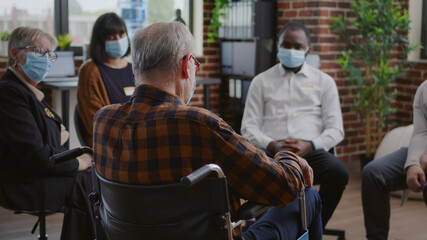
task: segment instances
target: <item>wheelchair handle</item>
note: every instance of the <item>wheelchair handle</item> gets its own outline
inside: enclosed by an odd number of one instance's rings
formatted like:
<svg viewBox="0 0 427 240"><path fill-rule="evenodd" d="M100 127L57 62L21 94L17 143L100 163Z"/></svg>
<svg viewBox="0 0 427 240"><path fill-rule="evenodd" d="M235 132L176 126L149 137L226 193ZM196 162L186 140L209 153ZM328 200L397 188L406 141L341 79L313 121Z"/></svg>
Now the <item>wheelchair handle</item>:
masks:
<svg viewBox="0 0 427 240"><path fill-rule="evenodd" d="M181 178L181 183L186 186L188 187L192 186L198 182L199 181L203 179L213 172L217 173L218 178L225 178L225 176L223 172L219 166L215 164L207 164L186 176Z"/></svg>
<svg viewBox="0 0 427 240"><path fill-rule="evenodd" d="M49 158L49 164L50 166L64 162L70 160L86 153L93 155L93 151L90 147L86 146L82 146L53 155Z"/></svg>
<svg viewBox="0 0 427 240"><path fill-rule="evenodd" d="M303 189L299 194L298 199L299 197L300 202L301 216L301 221L304 232L308 227L306 214L306 203L305 192Z"/></svg>

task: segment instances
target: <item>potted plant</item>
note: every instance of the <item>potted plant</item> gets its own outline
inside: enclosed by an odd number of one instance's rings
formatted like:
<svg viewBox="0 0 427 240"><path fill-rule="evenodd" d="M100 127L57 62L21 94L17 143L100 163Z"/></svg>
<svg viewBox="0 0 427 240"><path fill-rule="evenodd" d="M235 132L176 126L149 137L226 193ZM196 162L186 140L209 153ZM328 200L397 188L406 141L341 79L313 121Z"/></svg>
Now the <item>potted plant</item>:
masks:
<svg viewBox="0 0 427 240"><path fill-rule="evenodd" d="M207 38L208 43L213 43L218 37L218 30L222 25L222 21L221 23L220 18L225 16L225 14L224 10L228 5L231 0L215 0L215 7L211 10L212 16L210 21L210 25L208 27L209 32L207 33L208 39Z"/></svg>
<svg viewBox="0 0 427 240"><path fill-rule="evenodd" d="M75 74L74 52L71 49L71 44L72 40L69 34L60 34L57 36L58 46L58 51L56 51L58 57L56 61L52 62L52 67L48 74L49 77L63 77L74 76Z"/></svg>
<svg viewBox="0 0 427 240"><path fill-rule="evenodd" d="M381 142L383 135L383 130L387 125L391 114L397 110L390 105L395 98L397 93L393 83L396 78L405 74L408 62L405 61L408 53L418 47L409 43L407 36L410 21L406 10L402 10L400 5L393 0L356 0L351 6L354 11L355 17L345 19L342 15L332 18L331 30L338 35L339 39L345 43L347 47L342 53L342 57L337 60L343 70L349 77L351 82L355 87L353 108L363 120L365 127L366 155L367 159L372 159L377 145ZM397 58L392 56L392 51L399 53ZM362 166L367 163L362 161Z"/></svg>
<svg viewBox="0 0 427 240"><path fill-rule="evenodd" d="M70 49L72 40L69 34L68 33L66 34L59 34L57 37L58 42L58 46L61 51L66 51Z"/></svg>
<svg viewBox="0 0 427 240"><path fill-rule="evenodd" d="M8 32L0 32L0 56L8 57L8 41L10 37L10 33Z"/></svg>

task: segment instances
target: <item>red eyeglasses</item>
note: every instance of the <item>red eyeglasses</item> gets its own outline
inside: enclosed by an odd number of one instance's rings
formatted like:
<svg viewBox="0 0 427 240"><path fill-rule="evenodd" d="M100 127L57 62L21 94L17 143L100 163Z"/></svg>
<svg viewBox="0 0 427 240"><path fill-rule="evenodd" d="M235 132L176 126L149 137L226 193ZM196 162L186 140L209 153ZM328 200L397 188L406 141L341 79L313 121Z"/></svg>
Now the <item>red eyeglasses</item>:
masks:
<svg viewBox="0 0 427 240"><path fill-rule="evenodd" d="M191 58L194 60L195 64L195 72L197 75L197 71L198 71L200 66L200 62L193 56L191 54Z"/></svg>

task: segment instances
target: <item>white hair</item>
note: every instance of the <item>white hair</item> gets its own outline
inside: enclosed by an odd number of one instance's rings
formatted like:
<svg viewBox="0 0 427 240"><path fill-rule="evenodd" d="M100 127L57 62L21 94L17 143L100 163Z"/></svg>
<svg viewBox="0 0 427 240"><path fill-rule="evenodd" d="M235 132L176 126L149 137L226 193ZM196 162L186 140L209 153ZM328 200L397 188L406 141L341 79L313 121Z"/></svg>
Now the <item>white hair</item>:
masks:
<svg viewBox="0 0 427 240"><path fill-rule="evenodd" d="M8 53L9 57L8 66L12 66L14 64L14 60L13 60L11 55L10 54L12 48L15 47L19 48L20 47L25 47L29 45L37 39L44 37L49 40L53 47L53 51L55 49L57 45L57 41L55 37L48 33L43 31L43 30L37 28L23 27L18 27L12 31L11 35L8 42Z"/></svg>
<svg viewBox="0 0 427 240"><path fill-rule="evenodd" d="M152 70L162 70L170 80L177 74L181 67L182 61L185 56L193 52L194 43L194 39L188 28L183 24L179 22L157 22L143 29L139 29L135 34L132 40L132 51L133 69L136 76L140 74L149 80L149 76Z"/></svg>

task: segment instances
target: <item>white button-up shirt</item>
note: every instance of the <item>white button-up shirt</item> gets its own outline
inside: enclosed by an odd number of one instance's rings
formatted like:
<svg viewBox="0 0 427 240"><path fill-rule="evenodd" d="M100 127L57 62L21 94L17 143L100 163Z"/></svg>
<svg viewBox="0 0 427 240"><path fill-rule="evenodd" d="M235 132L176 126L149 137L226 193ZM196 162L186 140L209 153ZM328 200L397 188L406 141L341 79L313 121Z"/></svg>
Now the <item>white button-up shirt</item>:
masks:
<svg viewBox="0 0 427 240"><path fill-rule="evenodd" d="M290 71L286 71L280 63L258 75L252 81L248 93L242 122L241 133L246 138L253 144L258 147L266 149L269 143L274 140L280 140L292 138L312 141L316 149L321 149L328 150L342 141L344 137L343 124L338 92L335 82L330 76L304 63L300 71L296 73Z"/></svg>
<svg viewBox="0 0 427 240"><path fill-rule="evenodd" d="M420 162L422 155L427 154L427 80L425 80L418 88L414 98L413 109L413 120L414 128L409 145L407 159L405 165L405 171L409 166L416 165L420 166Z"/></svg>

